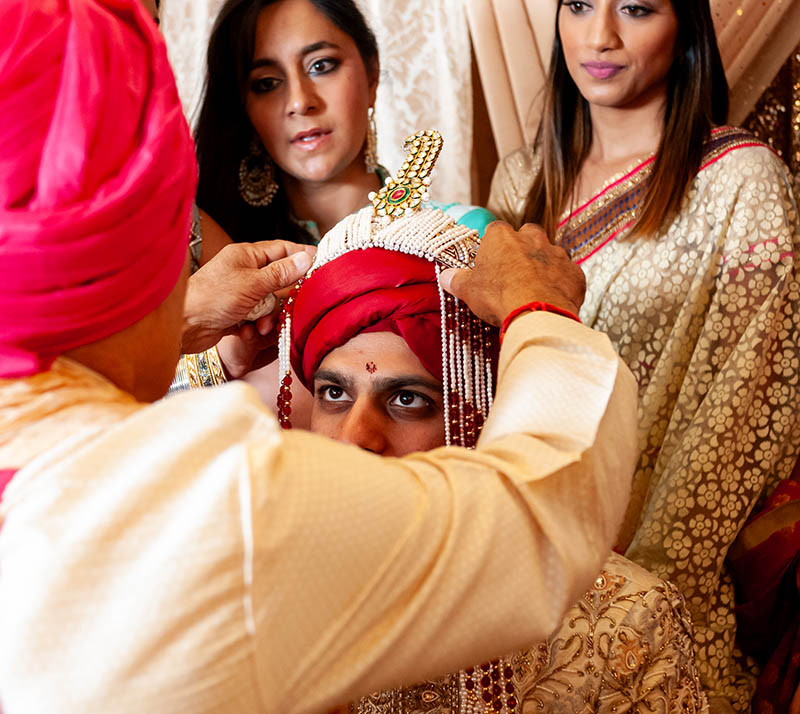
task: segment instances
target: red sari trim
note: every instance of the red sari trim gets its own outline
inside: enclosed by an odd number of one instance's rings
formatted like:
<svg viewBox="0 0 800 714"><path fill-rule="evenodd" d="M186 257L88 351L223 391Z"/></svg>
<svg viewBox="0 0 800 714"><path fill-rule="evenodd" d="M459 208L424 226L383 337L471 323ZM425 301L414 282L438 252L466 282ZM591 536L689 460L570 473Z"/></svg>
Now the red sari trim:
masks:
<svg viewBox="0 0 800 714"><path fill-rule="evenodd" d="M800 684L800 460L793 475L779 485L768 500L764 509L750 519L732 548L729 557L732 572L737 582L737 617L738 639L744 651L760 660L764 668L758 682L753 707L755 714L783 714L788 712L792 699Z"/></svg>
<svg viewBox="0 0 800 714"><path fill-rule="evenodd" d="M634 223L636 212L645 195L655 158L652 156L642 162L619 179L607 186L594 197L566 217L559 225L555 241L563 247L574 261L580 264L620 235L625 233ZM706 144L700 171L702 171L733 150L753 146L765 146L745 130L732 127L722 127L714 130Z"/></svg>

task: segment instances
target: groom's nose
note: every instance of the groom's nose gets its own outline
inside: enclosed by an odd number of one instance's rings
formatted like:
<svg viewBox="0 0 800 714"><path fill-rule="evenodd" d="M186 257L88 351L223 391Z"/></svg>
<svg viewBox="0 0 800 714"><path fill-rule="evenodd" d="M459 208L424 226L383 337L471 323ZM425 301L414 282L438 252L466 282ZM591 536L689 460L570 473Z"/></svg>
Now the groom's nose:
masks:
<svg viewBox="0 0 800 714"><path fill-rule="evenodd" d="M367 400L358 399L350 410L344 420L339 435L339 440L343 442L353 444L365 450L378 454L383 454L387 449L388 443L385 435L386 431L383 416L377 408Z"/></svg>

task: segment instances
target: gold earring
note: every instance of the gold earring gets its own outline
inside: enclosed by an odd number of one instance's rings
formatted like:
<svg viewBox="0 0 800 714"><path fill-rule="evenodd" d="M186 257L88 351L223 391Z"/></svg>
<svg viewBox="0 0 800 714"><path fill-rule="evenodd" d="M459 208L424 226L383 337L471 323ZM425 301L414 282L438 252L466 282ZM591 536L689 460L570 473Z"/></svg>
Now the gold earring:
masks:
<svg viewBox="0 0 800 714"><path fill-rule="evenodd" d="M240 195L245 202L254 207L263 207L269 205L278 189L278 184L275 179L273 162L265 150L260 140L254 136L246 155L240 161L238 188Z"/></svg>
<svg viewBox="0 0 800 714"><path fill-rule="evenodd" d="M378 171L379 166L377 154L377 133L375 119L375 112L373 107L369 107L368 112L368 126L364 158L367 172L374 173Z"/></svg>

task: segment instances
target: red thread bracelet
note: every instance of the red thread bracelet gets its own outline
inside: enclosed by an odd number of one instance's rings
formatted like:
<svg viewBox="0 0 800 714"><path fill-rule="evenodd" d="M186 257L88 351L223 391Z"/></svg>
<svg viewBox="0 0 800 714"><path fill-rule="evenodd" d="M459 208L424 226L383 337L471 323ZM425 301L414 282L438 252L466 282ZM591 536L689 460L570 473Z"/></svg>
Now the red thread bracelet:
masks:
<svg viewBox="0 0 800 714"><path fill-rule="evenodd" d="M531 311L544 311L563 316L579 322L582 322L578 316L566 310L545 302L535 301L530 303L520 306L507 315L502 324L500 332L501 343L512 320L524 312Z"/></svg>

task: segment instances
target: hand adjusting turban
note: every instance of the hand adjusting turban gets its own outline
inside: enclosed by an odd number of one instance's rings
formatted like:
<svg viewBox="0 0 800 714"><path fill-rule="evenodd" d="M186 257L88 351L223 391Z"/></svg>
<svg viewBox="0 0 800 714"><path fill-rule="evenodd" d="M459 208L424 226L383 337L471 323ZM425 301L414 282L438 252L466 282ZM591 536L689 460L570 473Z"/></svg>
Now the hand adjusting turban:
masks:
<svg viewBox="0 0 800 714"><path fill-rule="evenodd" d="M0 7L0 301L0 377L23 376L46 370L57 356L70 349L99 340L132 325L159 306L174 288L184 264L197 173L192 141L181 109L164 44L153 22L136 0L2 0Z"/></svg>

